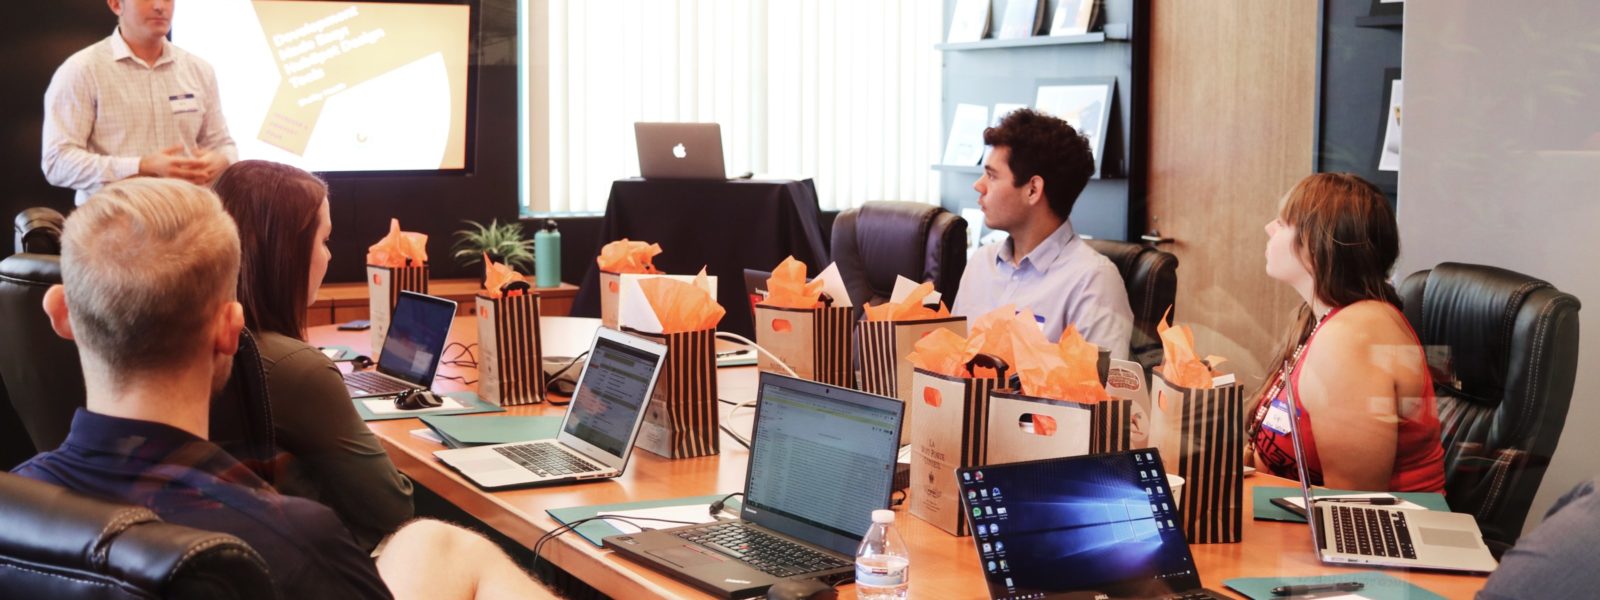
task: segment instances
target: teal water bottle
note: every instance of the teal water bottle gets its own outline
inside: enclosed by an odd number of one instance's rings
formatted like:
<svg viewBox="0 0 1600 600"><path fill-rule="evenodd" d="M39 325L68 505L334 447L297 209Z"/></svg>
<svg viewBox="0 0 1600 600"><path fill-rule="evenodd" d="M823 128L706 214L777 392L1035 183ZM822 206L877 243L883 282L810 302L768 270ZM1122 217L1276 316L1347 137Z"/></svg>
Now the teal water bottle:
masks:
<svg viewBox="0 0 1600 600"><path fill-rule="evenodd" d="M560 267L561 263L560 250L560 235L555 221L547 219L542 229L534 235L536 262L535 278L537 287L542 288L551 288L558 287L561 282Z"/></svg>

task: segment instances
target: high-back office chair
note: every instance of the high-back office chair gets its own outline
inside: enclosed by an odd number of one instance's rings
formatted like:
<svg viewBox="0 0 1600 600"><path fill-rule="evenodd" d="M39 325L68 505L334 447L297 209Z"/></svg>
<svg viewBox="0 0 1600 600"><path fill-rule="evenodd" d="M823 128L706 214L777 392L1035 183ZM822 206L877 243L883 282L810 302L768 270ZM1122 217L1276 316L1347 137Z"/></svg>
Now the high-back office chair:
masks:
<svg viewBox="0 0 1600 600"><path fill-rule="evenodd" d="M165 523L148 509L90 498L59 487L4 472L0 475L0 545L0 589L5 597L38 598L147 599L151 598L212 599L272 599L276 595L265 563L256 552L234 536Z"/></svg>
<svg viewBox="0 0 1600 600"><path fill-rule="evenodd" d="M1446 497L1454 511L1473 513L1497 554L1516 541L1562 432L1574 386L1579 341L1578 300L1543 281L1495 267L1444 262L1433 269L1420 271L1406 278L1400 288L1406 316L1429 355L1445 449Z"/></svg>
<svg viewBox="0 0 1600 600"><path fill-rule="evenodd" d="M0 326L7 334L0 337L0 384L4 384L9 401L0 411L12 411L16 420L0 414L0 428L20 423L22 432L0 430L0 435L29 439L35 452L55 449L65 440L75 409L85 406L85 390L76 345L56 335L42 309L42 298L48 287L61 282L60 256L20 252L0 261ZM264 372L253 336L243 331L228 386L211 403L210 438L270 482L275 480L272 464L276 451ZM13 461L20 450L2 446L6 453L0 459Z"/></svg>
<svg viewBox="0 0 1600 600"><path fill-rule="evenodd" d="M932 281L947 305L954 301L966 263L966 221L938 206L901 201L873 201L839 214L833 225L831 251L858 315L862 306L888 301L898 275L915 281Z"/></svg>
<svg viewBox="0 0 1600 600"><path fill-rule="evenodd" d="M1085 241L1098 252L1107 257L1117 268L1125 284L1129 301L1134 317L1134 325L1130 343L1130 358L1143 366L1147 373L1162 361L1162 346L1156 327L1170 308L1175 312L1176 272L1179 262L1175 255L1146 245L1119 241L1094 239Z"/></svg>
<svg viewBox="0 0 1600 600"><path fill-rule="evenodd" d="M60 255L60 237L65 218L61 213L52 209L41 207L33 207L18 213L14 219L15 253L28 253Z"/></svg>

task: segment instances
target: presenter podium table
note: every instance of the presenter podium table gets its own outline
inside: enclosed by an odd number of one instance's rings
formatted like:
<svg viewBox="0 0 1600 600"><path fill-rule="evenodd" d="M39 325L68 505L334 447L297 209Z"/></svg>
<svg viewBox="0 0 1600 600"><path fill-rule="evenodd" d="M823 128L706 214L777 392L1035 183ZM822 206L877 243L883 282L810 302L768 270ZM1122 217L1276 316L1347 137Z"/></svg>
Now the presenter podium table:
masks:
<svg viewBox="0 0 1600 600"><path fill-rule="evenodd" d="M829 263L828 245L818 221L819 205L812 180L738 180L728 181L629 179L614 181L601 230L601 245L624 238L661 244L663 251L653 262L665 274L695 274L704 266L708 274L718 277L718 300L728 311L718 329L753 338L754 325L743 281L744 268L769 271L789 255L806 263L813 275ZM597 266L593 262L583 279L572 309L575 316L599 317L599 279Z"/></svg>
<svg viewBox="0 0 1600 600"><path fill-rule="evenodd" d="M425 426L416 418L369 422L396 467L407 476L528 549L543 535L561 525L544 512L549 509L724 494L743 490L749 452L724 433L719 456L672 460L636 449L624 475L614 480L487 493L437 461L432 453L444 447L408 433ZM1254 520L1246 513L1242 543L1191 545L1196 566L1206 587L1225 592L1222 581L1240 577L1306 577L1374 570L1321 564L1313 555L1309 530L1305 524ZM912 553L912 598L981 600L988 597L972 537L955 537L909 514L904 505L896 507L897 523ZM697 590L568 533L545 545L543 558L612 598L710 598ZM1471 598L1486 579L1481 575L1377 569L1448 598ZM755 397L759 372L752 366L719 370L719 398L738 401ZM309 328L308 339L312 345L344 345L359 350L368 348L366 332L338 332L333 325ZM586 345L578 335L593 328L576 319L562 319L545 328L567 345ZM730 418L728 405L720 406L724 424L746 436L753 425L753 410L742 410ZM450 342L475 343L477 330L472 317L457 317L450 333ZM1294 486L1292 481L1261 474L1245 478L1244 498L1247 502L1256 486ZM565 407L538 404L508 407L507 415L561 415ZM477 370L447 365L440 368L440 375L477 379ZM434 384L441 392L475 388L440 378ZM855 598L853 586L841 586L840 598Z"/></svg>

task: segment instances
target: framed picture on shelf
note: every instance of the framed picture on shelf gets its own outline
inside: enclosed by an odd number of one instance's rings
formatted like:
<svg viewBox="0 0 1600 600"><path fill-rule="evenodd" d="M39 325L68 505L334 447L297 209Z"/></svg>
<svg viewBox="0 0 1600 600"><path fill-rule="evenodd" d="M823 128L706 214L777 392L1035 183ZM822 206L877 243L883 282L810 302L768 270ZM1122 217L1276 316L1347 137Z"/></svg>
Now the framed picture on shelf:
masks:
<svg viewBox="0 0 1600 600"><path fill-rule="evenodd" d="M1098 0L1058 0L1048 33L1051 36L1061 36L1082 35L1088 33L1094 23L1095 9Z"/></svg>
<svg viewBox="0 0 1600 600"><path fill-rule="evenodd" d="M1000 27L996 39L1020 39L1032 37L1038 32L1043 24L1044 0L1006 0Z"/></svg>
<svg viewBox="0 0 1600 600"><path fill-rule="evenodd" d="M1403 94L1403 88L1400 69L1390 68L1385 71L1384 93L1385 99L1383 104L1387 109L1381 122L1379 136L1380 144L1376 154L1378 171L1400 171L1401 125Z"/></svg>
<svg viewBox="0 0 1600 600"><path fill-rule="evenodd" d="M1390 16L1398 16L1403 15L1404 9L1404 0L1371 0L1371 6L1369 10L1369 16L1376 16L1385 15Z"/></svg>
<svg viewBox="0 0 1600 600"><path fill-rule="evenodd" d="M1034 108L1062 119L1066 121L1088 140L1095 162L1095 171L1097 179L1104 165L1103 159L1115 94L1116 80L1111 77L1092 77L1093 78L1045 79L1039 80Z"/></svg>

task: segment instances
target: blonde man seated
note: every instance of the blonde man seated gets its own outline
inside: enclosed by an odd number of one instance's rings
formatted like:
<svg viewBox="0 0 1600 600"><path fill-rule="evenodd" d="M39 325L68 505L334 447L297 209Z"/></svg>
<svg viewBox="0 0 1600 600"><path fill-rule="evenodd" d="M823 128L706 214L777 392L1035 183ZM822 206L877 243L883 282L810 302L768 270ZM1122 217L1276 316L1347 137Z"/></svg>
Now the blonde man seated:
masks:
<svg viewBox="0 0 1600 600"><path fill-rule="evenodd" d="M59 335L77 342L85 379L88 405L75 415L67 440L58 449L37 455L14 472L100 498L147 506L168 522L239 536L265 559L279 596L287 598L426 598L551 597L485 538L436 521L416 521L398 530L376 560L364 553L329 508L307 500L282 495L207 439L211 395L228 379L244 319L235 295L241 249L235 224L211 191L179 180L145 178L112 183L95 194L66 221L62 252L63 284L50 288L43 305Z"/></svg>

